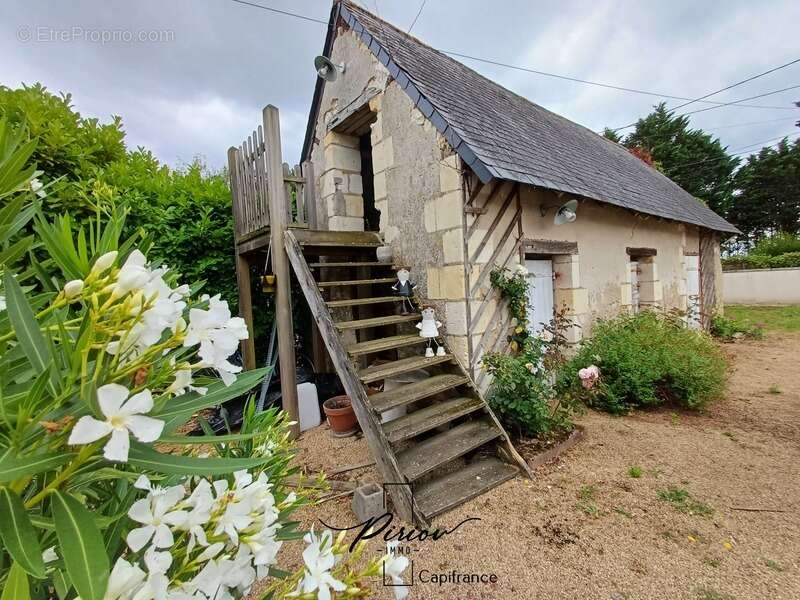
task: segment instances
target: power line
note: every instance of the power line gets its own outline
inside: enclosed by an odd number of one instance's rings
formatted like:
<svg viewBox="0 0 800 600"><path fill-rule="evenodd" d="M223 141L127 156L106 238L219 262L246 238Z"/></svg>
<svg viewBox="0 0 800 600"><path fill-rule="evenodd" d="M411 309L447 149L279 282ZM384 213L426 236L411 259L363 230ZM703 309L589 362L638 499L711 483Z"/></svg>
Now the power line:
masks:
<svg viewBox="0 0 800 600"><path fill-rule="evenodd" d="M289 16L303 20L322 24L328 26L329 24L327 20L323 20L308 16L258 4L244 0L229 0L231 1L240 4L287 16Z"/></svg>
<svg viewBox="0 0 800 600"><path fill-rule="evenodd" d="M718 106L714 106L696 110L683 113L677 116L685 116L707 111L726 106L735 105L741 102L777 94L790 90L800 88L800 84L753 96L736 101L721 104ZM796 110L796 107L784 107L785 109L792 110Z"/></svg>
<svg viewBox="0 0 800 600"><path fill-rule="evenodd" d="M706 98L728 90L766 75L800 62L800 58L799 58L778 66L771 68L766 71L729 85L683 104L669 109L673 111L679 108L686 106L691 103L704 101ZM636 122L624 126L613 129L614 132L616 132L636 125ZM789 108L787 107L776 107L779 108ZM745 105L739 104L740 107Z"/></svg>
<svg viewBox="0 0 800 600"><path fill-rule="evenodd" d="M795 120L795 117L787 117L783 118L759 121L754 121L742 123L736 123L710 127L703 127L703 131L709 131L721 129L725 129L748 126L755 125L765 124L777 122L781 122L791 120Z"/></svg>
<svg viewBox="0 0 800 600"><path fill-rule="evenodd" d="M422 0L422 1L419 8L417 13L408 29L406 32L407 36L408 35L414 27L422 12L424 8L427 1L428 0Z"/></svg>
<svg viewBox="0 0 800 600"><path fill-rule="evenodd" d="M755 150L746 150L754 146L759 146L768 142L774 142L774 140L782 140L793 135L800 135L800 132L792 132L776 137L737 148L729 152L726 151L726 156L695 161L687 163L682 163L672 166L670 171L687 167L710 163L723 161L736 156L747 154L753 154ZM761 148L775 146L776 142L763 147Z"/></svg>
<svg viewBox="0 0 800 600"><path fill-rule="evenodd" d="M626 92L663 98L689 101L683 106L696 102L725 106L733 104L706 100L707 97L791 65L800 62L800 58L767 71L708 94L700 98L692 98L603 83L534 69L446 50L441 50L444 54L476 61L539 75L549 77ZM296 18L329 26L327 21L288 11L277 9L245 0L229 0L236 3ZM752 105L738 103L734 105L741 107L767 109L784 109L788 107ZM427 1L423 0L418 11L407 33L409 33L416 23ZM635 125L635 123L615 129L617 131ZM376 13L378 12L376 2Z"/></svg>
<svg viewBox="0 0 800 600"><path fill-rule="evenodd" d="M548 72L488 59L481 58L452 51L442 50L443 53L453 56L526 72L544 76L616 90L662 98L681 100L689 100L701 102L709 104L721 105L726 103L722 102L703 100L697 100L687 97L673 95L604 83L568 76ZM739 105L743 107L758 108L787 108L785 107L773 107L757 105Z"/></svg>

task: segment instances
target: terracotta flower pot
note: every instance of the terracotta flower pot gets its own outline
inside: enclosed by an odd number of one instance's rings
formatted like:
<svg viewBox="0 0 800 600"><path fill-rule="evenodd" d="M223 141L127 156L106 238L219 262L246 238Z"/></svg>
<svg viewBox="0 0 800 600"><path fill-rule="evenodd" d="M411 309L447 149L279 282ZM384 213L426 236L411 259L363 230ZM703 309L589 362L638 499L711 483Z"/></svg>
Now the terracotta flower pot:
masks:
<svg viewBox="0 0 800 600"><path fill-rule="evenodd" d="M355 434L358 428L358 423L349 396L345 395L341 395L330 398L323 403L323 409L330 427L334 435L338 437L345 437Z"/></svg>

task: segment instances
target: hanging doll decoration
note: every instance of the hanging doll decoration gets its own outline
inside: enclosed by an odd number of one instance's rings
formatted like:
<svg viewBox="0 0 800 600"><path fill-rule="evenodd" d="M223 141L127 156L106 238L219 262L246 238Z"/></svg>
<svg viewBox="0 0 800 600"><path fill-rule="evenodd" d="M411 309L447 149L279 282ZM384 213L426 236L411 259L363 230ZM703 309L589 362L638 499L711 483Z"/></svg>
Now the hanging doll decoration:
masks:
<svg viewBox="0 0 800 600"><path fill-rule="evenodd" d="M441 321L436 320L434 308L430 306L424 306L421 313L422 321L415 326L420 330L420 337L428 339L425 357L434 357L434 351L432 347L432 343L436 345L435 356L445 356L445 348L439 341L439 329L442 325Z"/></svg>
<svg viewBox="0 0 800 600"><path fill-rule="evenodd" d="M407 315L415 309L412 300L416 284L410 281L410 272L404 267L400 267L397 271L397 275L398 281L392 286L392 290L401 298L401 315Z"/></svg>

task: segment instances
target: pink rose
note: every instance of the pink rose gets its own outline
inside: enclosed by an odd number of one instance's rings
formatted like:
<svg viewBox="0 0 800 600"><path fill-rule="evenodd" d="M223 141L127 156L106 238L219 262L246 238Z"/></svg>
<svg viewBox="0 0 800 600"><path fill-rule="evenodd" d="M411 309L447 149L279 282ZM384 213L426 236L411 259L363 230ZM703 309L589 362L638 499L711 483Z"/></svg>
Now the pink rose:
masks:
<svg viewBox="0 0 800 600"><path fill-rule="evenodd" d="M581 381L582 386L586 389L592 389L600 377L600 369L595 365L593 364L585 368L579 370L578 375Z"/></svg>

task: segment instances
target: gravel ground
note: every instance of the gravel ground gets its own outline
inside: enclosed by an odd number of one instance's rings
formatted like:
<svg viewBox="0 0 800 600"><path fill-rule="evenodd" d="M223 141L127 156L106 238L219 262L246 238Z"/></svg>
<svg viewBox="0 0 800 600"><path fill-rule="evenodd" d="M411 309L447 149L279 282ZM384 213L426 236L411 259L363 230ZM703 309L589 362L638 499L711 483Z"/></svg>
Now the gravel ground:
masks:
<svg viewBox="0 0 800 600"><path fill-rule="evenodd" d="M435 527L446 529L469 517L480 517L442 540L411 543L414 577L410 598L486 599L491 598L686 598L711 600L727 598L800 598L800 499L800 381L795 377L800 349L799 334L775 334L762 341L725 346L732 362L728 397L700 414L668 409L619 417L591 412L580 418L588 437L556 462L537 469L533 481L519 477L433 521ZM302 435L300 461L309 471L329 470L370 459L364 439L333 439L324 426ZM304 510L301 516L308 527L319 519L336 526L356 524L347 497ZM453 571L497 576L496 583L446 584L422 583L433 574ZM687 491L690 497L679 508L658 496L669 487ZM337 477L356 480L378 480L374 468L363 468ZM285 549L284 560L295 566L300 565L296 547ZM391 589L376 583L376 598L392 598ZM369 547L377 554L384 546L377 538ZM742 511L733 508L770 509L783 512ZM639 478L628 474L632 465L641 469Z"/></svg>

